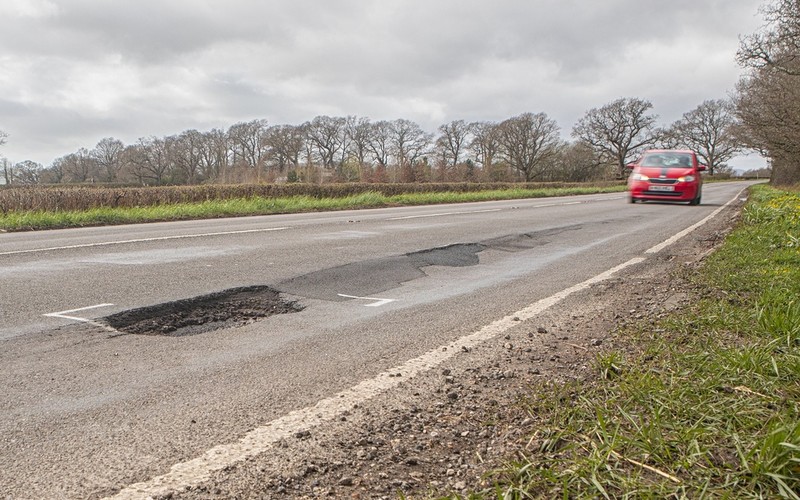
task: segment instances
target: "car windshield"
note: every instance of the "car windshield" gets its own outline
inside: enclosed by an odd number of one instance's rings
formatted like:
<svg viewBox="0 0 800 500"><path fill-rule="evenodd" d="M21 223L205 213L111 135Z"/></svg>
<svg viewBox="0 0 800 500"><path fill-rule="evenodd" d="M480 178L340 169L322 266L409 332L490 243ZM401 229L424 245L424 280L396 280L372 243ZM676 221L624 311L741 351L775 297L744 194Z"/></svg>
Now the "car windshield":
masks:
<svg viewBox="0 0 800 500"><path fill-rule="evenodd" d="M640 164L641 166L652 167L677 168L688 168L692 166L692 159L691 154L687 153L665 152L660 152L658 153L651 153L645 154Z"/></svg>

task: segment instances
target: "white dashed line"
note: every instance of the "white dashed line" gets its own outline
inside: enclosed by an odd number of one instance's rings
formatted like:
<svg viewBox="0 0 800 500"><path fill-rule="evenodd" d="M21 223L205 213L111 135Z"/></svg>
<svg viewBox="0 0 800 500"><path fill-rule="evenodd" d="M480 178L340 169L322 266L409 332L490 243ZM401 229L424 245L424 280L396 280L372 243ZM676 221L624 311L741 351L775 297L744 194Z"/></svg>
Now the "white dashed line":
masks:
<svg viewBox="0 0 800 500"><path fill-rule="evenodd" d="M447 212L428 214L407 216L397 217L386 219L392 221L425 218L439 217L446 216L456 215L475 214L497 212L504 210L499 208L497 209L492 209L469 211Z"/></svg>
<svg viewBox="0 0 800 500"><path fill-rule="evenodd" d="M35 249L0 252L0 256L36 253L51 251L76 249L128 244L159 241L187 239L229 235L248 234L255 233L279 231L289 229L288 227L279 227L277 228L271 228L246 230L207 233L184 235L179 235L149 238L102 242L53 247L47 247Z"/></svg>

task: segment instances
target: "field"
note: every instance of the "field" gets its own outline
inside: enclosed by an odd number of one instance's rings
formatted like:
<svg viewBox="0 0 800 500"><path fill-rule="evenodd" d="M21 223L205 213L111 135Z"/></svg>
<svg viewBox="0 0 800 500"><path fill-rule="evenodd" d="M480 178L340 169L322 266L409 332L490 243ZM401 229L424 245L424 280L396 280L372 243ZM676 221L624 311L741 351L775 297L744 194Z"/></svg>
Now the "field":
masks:
<svg viewBox="0 0 800 500"><path fill-rule="evenodd" d="M270 184L224 185L134 188L77 187L44 187L0 189L0 231L17 231L209 218L396 206L528 198L620 191L626 189L623 183L613 182L591 184L537 183L377 184Z"/></svg>

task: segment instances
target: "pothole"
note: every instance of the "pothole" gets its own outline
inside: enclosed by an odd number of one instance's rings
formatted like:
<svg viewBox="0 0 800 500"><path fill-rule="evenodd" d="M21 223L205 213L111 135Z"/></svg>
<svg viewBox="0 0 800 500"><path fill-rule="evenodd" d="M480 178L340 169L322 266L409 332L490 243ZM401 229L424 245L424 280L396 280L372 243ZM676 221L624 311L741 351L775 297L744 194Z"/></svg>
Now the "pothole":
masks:
<svg viewBox="0 0 800 500"><path fill-rule="evenodd" d="M122 312L103 318L104 322L118 331L131 334L171 336L175 337L194 335L221 329L245 325L273 315L297 312L303 309L298 303L284 299L278 291L266 286L252 286L236 288L210 294Z"/></svg>

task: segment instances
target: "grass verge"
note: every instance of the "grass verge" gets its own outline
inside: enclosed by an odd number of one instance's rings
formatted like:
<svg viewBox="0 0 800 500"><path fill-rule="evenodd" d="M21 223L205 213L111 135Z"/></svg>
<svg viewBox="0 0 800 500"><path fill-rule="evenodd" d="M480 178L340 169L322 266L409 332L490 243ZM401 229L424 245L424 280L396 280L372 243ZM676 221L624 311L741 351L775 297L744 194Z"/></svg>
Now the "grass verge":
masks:
<svg viewBox="0 0 800 500"><path fill-rule="evenodd" d="M10 211L0 215L0 231L17 231L105 225L227 217L371 208L395 206L451 203L547 197L624 191L626 186L596 187L579 187L535 189L510 189L469 192L411 193L388 196L375 192L370 192L338 198L317 198L306 196L296 196L281 198L256 197L224 200L210 200L201 202L126 208L103 207L77 211Z"/></svg>
<svg viewBox="0 0 800 500"><path fill-rule="evenodd" d="M545 424L537 430L525 458L494 474L495 489L474 493L468 498L800 498L800 192L785 192L761 185L752 188L750 200L744 209L741 224L692 279L697 298L690 307L653 325L644 322L617 334L637 346L636 354L609 351L596 358L598 376L594 382L582 381L560 387L560 392L535 391L527 410Z"/></svg>

